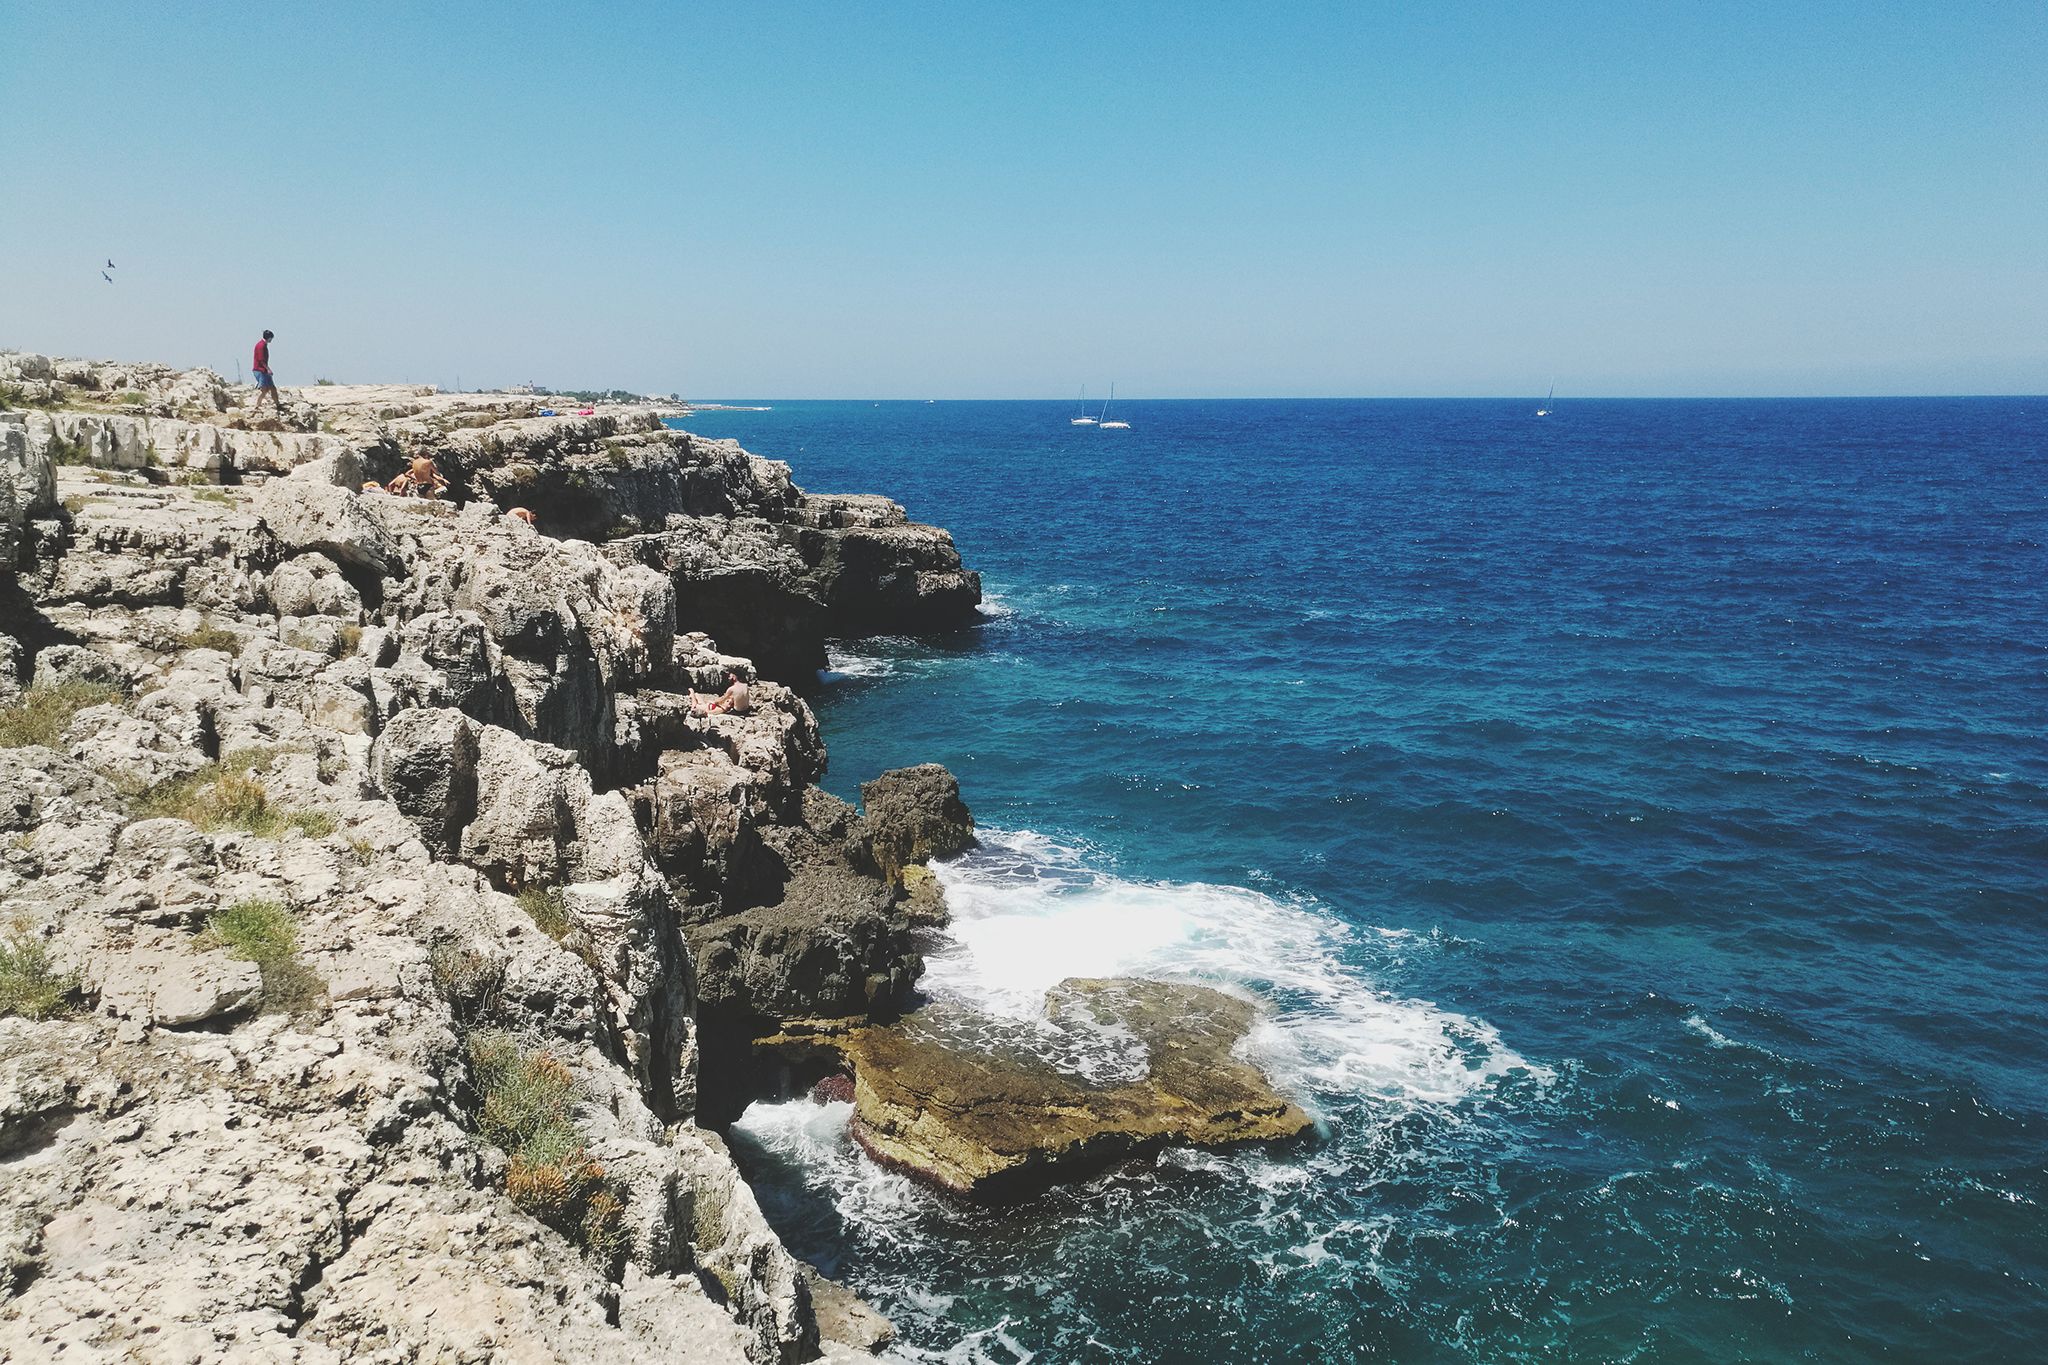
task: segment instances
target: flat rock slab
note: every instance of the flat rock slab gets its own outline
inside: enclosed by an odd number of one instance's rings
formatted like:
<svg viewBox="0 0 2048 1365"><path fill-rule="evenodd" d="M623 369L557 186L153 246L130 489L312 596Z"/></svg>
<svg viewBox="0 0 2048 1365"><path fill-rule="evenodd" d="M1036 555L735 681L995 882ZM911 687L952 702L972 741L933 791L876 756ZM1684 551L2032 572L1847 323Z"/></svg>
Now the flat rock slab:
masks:
<svg viewBox="0 0 2048 1365"><path fill-rule="evenodd" d="M858 1029L838 1044L854 1075L854 1135L871 1157L965 1197L986 1203L1014 1200L1162 1145L1231 1145L1296 1137L1311 1125L1307 1115L1231 1052L1257 1017L1253 1004L1208 987L1156 981L1076 978L1059 984L1047 994L1048 1028L1032 1030L956 1008L934 1005L893 1026Z"/></svg>
<svg viewBox="0 0 2048 1365"><path fill-rule="evenodd" d="M253 1008L261 995L262 981L258 966L218 950L197 951L172 941L169 946L139 947L94 963L94 974L101 982L101 1006L110 1014L164 1027L184 1027Z"/></svg>

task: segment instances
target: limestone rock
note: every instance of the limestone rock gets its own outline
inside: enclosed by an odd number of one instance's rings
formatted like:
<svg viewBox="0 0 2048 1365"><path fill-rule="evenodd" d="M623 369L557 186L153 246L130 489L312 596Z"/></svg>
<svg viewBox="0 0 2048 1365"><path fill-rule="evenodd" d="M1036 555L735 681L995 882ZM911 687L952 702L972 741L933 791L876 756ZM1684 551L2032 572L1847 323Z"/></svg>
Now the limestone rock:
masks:
<svg viewBox="0 0 2048 1365"><path fill-rule="evenodd" d="M316 551L343 565L384 577L403 573L403 551L353 488L344 488L330 481L327 469L309 465L288 478L269 481L257 490L252 506L272 534L288 549L300 552Z"/></svg>
<svg viewBox="0 0 2048 1365"><path fill-rule="evenodd" d="M894 1342L895 1328L888 1319L847 1288L813 1271L810 1277L810 1291L820 1341L838 1343L860 1352L879 1353Z"/></svg>
<svg viewBox="0 0 2048 1365"><path fill-rule="evenodd" d="M906 865L901 872L904 895L902 911L908 921L919 928L940 929L950 922L951 917L942 886L935 875L922 866Z"/></svg>
<svg viewBox="0 0 2048 1365"><path fill-rule="evenodd" d="M812 1275L786 1251L766 1221L753 1194L739 1174L721 1140L702 1129L685 1129L677 1134L671 1147L693 1190L694 1238L700 1265L733 1301L736 1317L753 1330L750 1354L757 1361L799 1362L815 1357L820 1336L811 1301Z"/></svg>
<svg viewBox="0 0 2048 1365"><path fill-rule="evenodd" d="M66 753L78 761L139 791L193 772L203 764L203 756L181 734L163 727L150 718L116 705L100 705L81 710L74 717L62 741Z"/></svg>
<svg viewBox="0 0 2048 1365"><path fill-rule="evenodd" d="M737 1116L751 1099L809 1083L808 1072L785 1081L766 1065L753 1040L802 1030L821 1020L854 1023L895 1017L908 1001L923 963L889 887L840 860L824 859L800 866L777 902L686 927L686 936L697 970L703 1031L699 1111L708 1122L725 1122Z"/></svg>
<svg viewBox="0 0 2048 1365"><path fill-rule="evenodd" d="M124 696L75 714L56 748L0 750L0 894L57 972L79 977L71 1018L0 1019L0 1356L8 1359L543 1360L846 1362L886 1339L881 1320L789 1256L718 1139L703 1128L778 1081L755 1065L836 1066L826 1043L801 1064L767 1047L769 1034L816 1039L895 1016L915 988L918 926L939 913L913 873L894 883L863 862L862 817L815 789L826 752L808 705L733 646L758 642L795 681L841 628L941 628L971 620L975 585L946 537L882 498L808 496L780 464L670 429L647 404L544 419L532 397L335 386L306 389L279 421L210 371L0 353L0 378L47 408L0 415L0 570L14 598L0 643L0 694L29 679L102 678ZM573 1140L605 1169L620 1238L599 1248L523 1210L508 1194L508 1155L485 1138L468 1042L484 1029L553 1058L574 1077ZM287 957L257 969L202 936L211 917L251 902L276 906ZM937 849L966 816L920 797L875 825L886 848ZM134 794L236 754L227 782L166 817L135 819ZM444 503L360 491L419 454L439 460L457 495ZM730 669L755 684L750 714L694 718L684 693L720 690ZM323 987L290 1015L261 1011L264 973L306 972ZM540 511L538 528L501 515L514 502Z"/></svg>
<svg viewBox="0 0 2048 1365"><path fill-rule="evenodd" d="M26 413L0 413L0 570L11 570L16 564L26 539L28 522L52 515L57 505L54 469L46 451L30 444Z"/></svg>
<svg viewBox="0 0 2048 1365"><path fill-rule="evenodd" d="M361 595L341 575L334 561L321 554L305 554L283 563L270 575L266 589L272 608L279 616L333 616L352 623L361 620L363 609Z"/></svg>
<svg viewBox="0 0 2048 1365"><path fill-rule="evenodd" d="M890 771L860 787L864 812L854 837L868 865L885 877L897 878L906 865L952 856L974 844L972 817L961 798L957 779L941 765L929 764Z"/></svg>
<svg viewBox="0 0 2048 1365"><path fill-rule="evenodd" d="M737 862L756 840L754 810L748 773L719 750L670 750L661 754L657 775L644 787L650 852L689 900L717 905L732 882Z"/></svg>
<svg viewBox="0 0 2048 1365"><path fill-rule="evenodd" d="M70 683L89 683L126 692L130 685L129 672L116 661L94 650L70 645L50 645L36 655L34 685L42 687L52 687Z"/></svg>
<svg viewBox="0 0 2048 1365"><path fill-rule="evenodd" d="M99 992L101 1008L111 1015L174 1029L254 1007L262 991L261 975L254 963L235 959L222 950L197 951L183 935L153 935L149 944L106 956L94 962L88 978Z"/></svg>
<svg viewBox="0 0 2048 1365"><path fill-rule="evenodd" d="M377 787L414 823L425 846L437 856L448 856L459 848L462 834L476 811L477 726L461 713L450 709L406 710L395 717L376 741L371 766Z"/></svg>

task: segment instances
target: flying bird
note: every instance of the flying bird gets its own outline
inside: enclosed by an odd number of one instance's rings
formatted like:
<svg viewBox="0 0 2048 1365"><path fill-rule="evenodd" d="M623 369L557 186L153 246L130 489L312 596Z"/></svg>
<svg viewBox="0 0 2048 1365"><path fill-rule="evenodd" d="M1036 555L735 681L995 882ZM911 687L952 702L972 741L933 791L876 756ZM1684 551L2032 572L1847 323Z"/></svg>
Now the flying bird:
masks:
<svg viewBox="0 0 2048 1365"><path fill-rule="evenodd" d="M107 262L107 269L112 270L110 269L116 268L114 263L109 259Z"/></svg>
<svg viewBox="0 0 2048 1365"><path fill-rule="evenodd" d="M103 269L101 272L103 278L109 283L113 283L112 277L106 273Z"/></svg>

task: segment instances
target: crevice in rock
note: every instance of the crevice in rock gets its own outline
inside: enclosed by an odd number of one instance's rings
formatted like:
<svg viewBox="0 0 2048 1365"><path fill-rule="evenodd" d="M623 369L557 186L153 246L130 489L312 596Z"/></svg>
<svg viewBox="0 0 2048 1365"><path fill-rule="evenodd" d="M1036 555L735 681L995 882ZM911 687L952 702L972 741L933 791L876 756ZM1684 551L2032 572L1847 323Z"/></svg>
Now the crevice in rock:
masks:
<svg viewBox="0 0 2048 1365"><path fill-rule="evenodd" d="M284 1335L295 1338L303 1330L316 1308L316 1298L328 1267L346 1255L353 1243L348 1214L351 1193L345 1188L336 1199L335 1246L324 1253L317 1248L304 1264L288 1289L284 1311L288 1321Z"/></svg>
<svg viewBox="0 0 2048 1365"><path fill-rule="evenodd" d="M68 1107L48 1109L27 1119L17 1119L7 1127L0 1129L0 1165L14 1164L30 1159L56 1143L78 1118L78 1110Z"/></svg>

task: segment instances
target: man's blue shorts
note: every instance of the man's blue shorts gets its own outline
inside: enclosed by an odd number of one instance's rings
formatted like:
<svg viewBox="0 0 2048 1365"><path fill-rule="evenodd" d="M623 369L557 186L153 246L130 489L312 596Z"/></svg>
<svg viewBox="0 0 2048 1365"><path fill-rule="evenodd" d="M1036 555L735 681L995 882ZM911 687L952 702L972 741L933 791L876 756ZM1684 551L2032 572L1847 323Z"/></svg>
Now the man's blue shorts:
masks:
<svg viewBox="0 0 2048 1365"><path fill-rule="evenodd" d="M255 383L259 390L274 388L273 376L268 372L257 370L254 374Z"/></svg>

